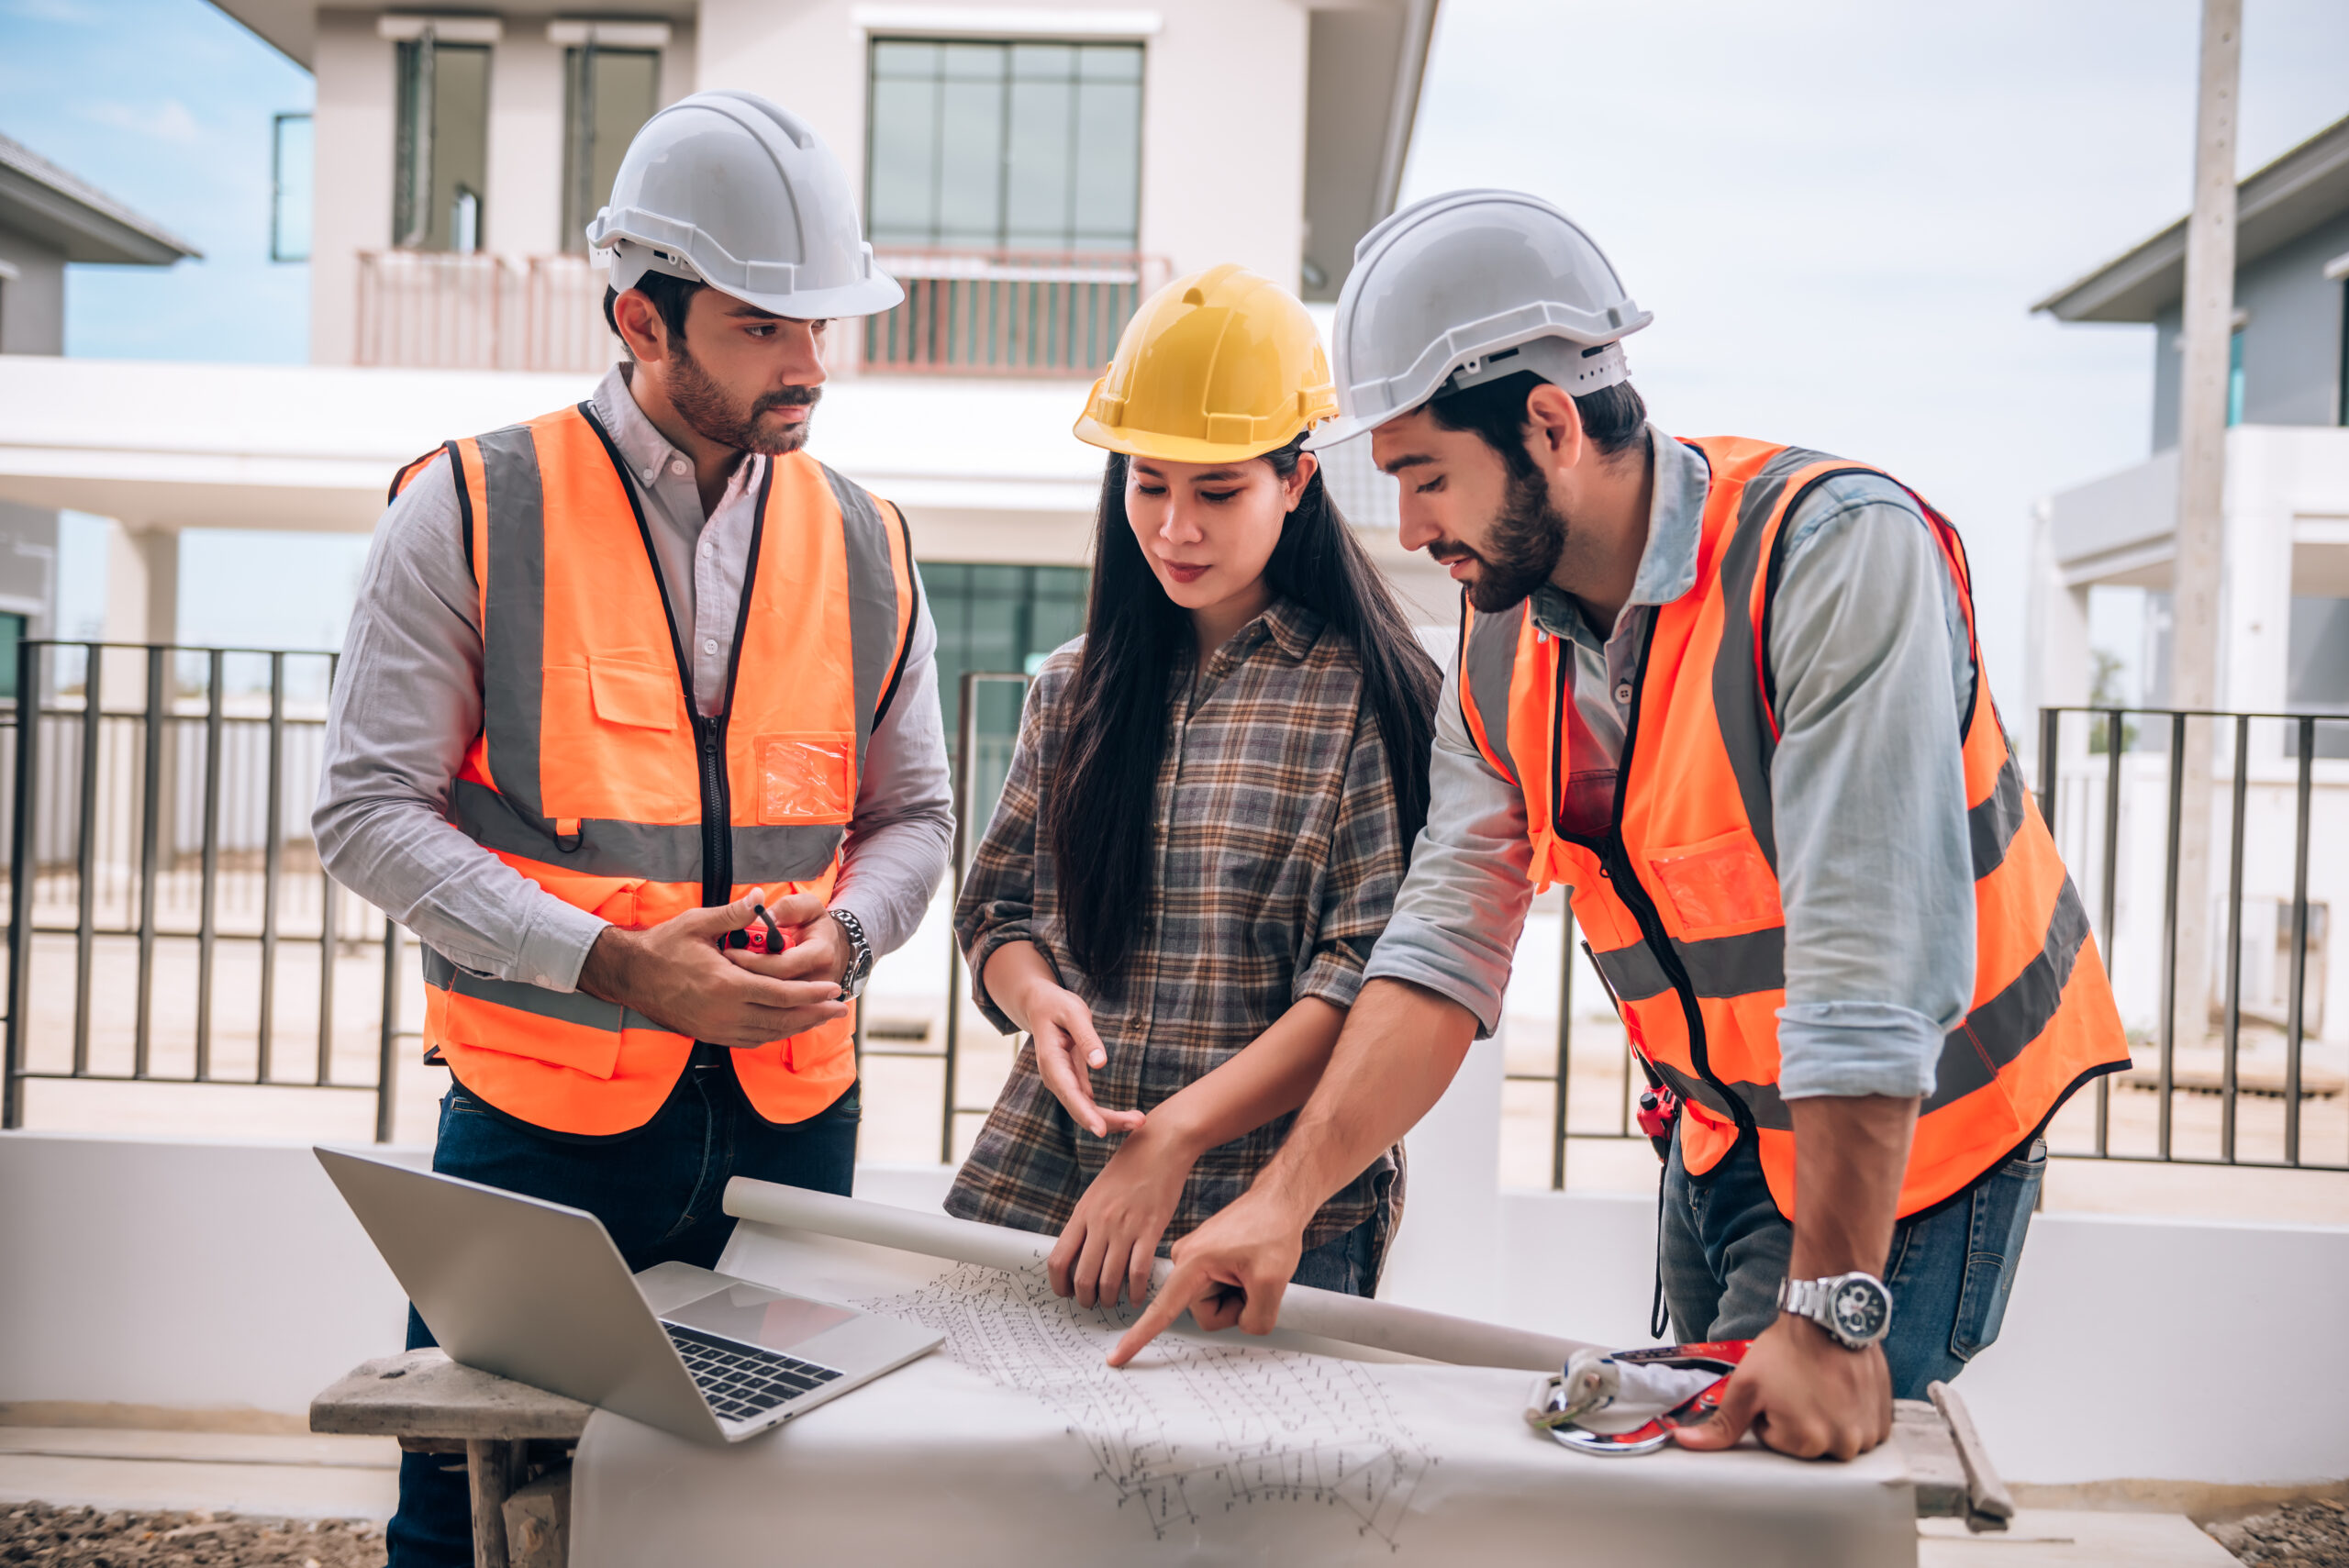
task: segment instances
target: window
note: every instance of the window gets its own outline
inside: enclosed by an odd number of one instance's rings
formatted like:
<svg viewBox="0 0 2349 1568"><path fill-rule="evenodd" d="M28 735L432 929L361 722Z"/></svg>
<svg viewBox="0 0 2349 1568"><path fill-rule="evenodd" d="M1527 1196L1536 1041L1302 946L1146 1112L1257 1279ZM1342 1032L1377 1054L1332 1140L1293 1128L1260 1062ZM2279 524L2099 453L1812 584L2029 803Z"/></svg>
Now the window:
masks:
<svg viewBox="0 0 2349 1568"><path fill-rule="evenodd" d="M938 631L937 672L949 748L959 747L961 684L963 672L1034 673L1049 653L1082 631L1090 573L1081 568L924 563L920 567L924 595ZM1001 789L1019 729L1019 697L1008 683L981 687L975 722L974 828L983 828Z"/></svg>
<svg viewBox="0 0 2349 1568"><path fill-rule="evenodd" d="M592 42L566 50L566 93L562 241L564 250L582 255L588 250L584 230L598 210L607 203L621 161L635 134L657 109L661 55L654 50L601 48Z"/></svg>
<svg viewBox="0 0 2349 1568"><path fill-rule="evenodd" d="M1125 43L1050 43L875 39L872 47L867 205L874 244L1056 250L1131 251L1138 236L1142 47Z"/></svg>
<svg viewBox="0 0 2349 1568"><path fill-rule="evenodd" d="M28 635L28 619L24 614L0 611L0 701L13 702L16 697L19 654L18 642Z"/></svg>
<svg viewBox="0 0 2349 1568"><path fill-rule="evenodd" d="M2349 598L2295 596L2291 602L2288 633L2287 705L2288 711L2349 717ZM2349 723L2319 725L2314 755L2321 758L2349 757ZM2288 737L2286 754L2296 754L2297 737Z"/></svg>
<svg viewBox="0 0 2349 1568"><path fill-rule="evenodd" d="M2243 331L2239 326L2231 333L2226 418L2227 428L2233 428L2242 422L2244 396Z"/></svg>
<svg viewBox="0 0 2349 1568"><path fill-rule="evenodd" d="M394 231L395 244L416 250L471 252L485 242L483 206L486 179L489 48L482 45L440 43L428 28L421 38L398 43L398 83Z"/></svg>
<svg viewBox="0 0 2349 1568"><path fill-rule="evenodd" d="M274 262L299 262L310 260L313 186L313 117L308 112L285 112L273 117L273 139L270 258Z"/></svg>

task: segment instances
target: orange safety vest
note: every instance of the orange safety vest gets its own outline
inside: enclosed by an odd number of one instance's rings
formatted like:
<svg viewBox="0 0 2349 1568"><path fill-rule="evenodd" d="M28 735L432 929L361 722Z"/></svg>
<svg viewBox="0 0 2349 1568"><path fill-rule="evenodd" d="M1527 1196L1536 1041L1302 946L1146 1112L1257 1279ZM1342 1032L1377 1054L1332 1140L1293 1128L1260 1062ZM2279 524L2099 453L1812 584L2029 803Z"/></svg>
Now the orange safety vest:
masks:
<svg viewBox="0 0 2349 1568"><path fill-rule="evenodd" d="M871 730L896 690L917 595L905 523L896 512L803 452L770 459L754 524L723 713L707 719L691 702L686 659L632 481L587 404L430 452L400 473L395 494L444 452L453 465L484 639L483 722L452 784L449 815L461 831L556 897L626 929L644 929L696 906L721 906L755 884L770 896L831 890ZM614 1135L643 1126L662 1105L687 1063L695 1042L612 1002L469 973L427 946L425 1040L469 1092L518 1118L566 1135ZM837 1100L856 1074L852 1017L729 1057L751 1104L772 1123L804 1121Z"/></svg>
<svg viewBox="0 0 2349 1568"><path fill-rule="evenodd" d="M1459 684L1464 721L1486 761L1524 792L1536 886L1569 883L1572 905L1637 1052L1682 1099L1681 1156L1691 1173L1708 1173L1749 1131L1777 1208L1794 1215L1795 1148L1787 1108L1778 1092L1777 1010L1785 1004L1784 937L1769 768L1779 734L1765 640L1786 521L1809 488L1835 474L1878 472L1818 453L1746 439L1692 440L1710 466L1695 586L1651 617L1611 799L1575 789L1579 770L1570 744L1572 658L1533 622L1531 601L1497 615L1464 614ZM1898 1203L1906 1217L1964 1190L2035 1132L2080 1083L2129 1063L2124 1031L2082 905L2013 758L1983 680L1966 559L1954 528L1918 498L1965 606L1975 693L1961 730L1976 899L1976 987L1967 1018L1944 1038L1933 1092L1923 1104Z"/></svg>

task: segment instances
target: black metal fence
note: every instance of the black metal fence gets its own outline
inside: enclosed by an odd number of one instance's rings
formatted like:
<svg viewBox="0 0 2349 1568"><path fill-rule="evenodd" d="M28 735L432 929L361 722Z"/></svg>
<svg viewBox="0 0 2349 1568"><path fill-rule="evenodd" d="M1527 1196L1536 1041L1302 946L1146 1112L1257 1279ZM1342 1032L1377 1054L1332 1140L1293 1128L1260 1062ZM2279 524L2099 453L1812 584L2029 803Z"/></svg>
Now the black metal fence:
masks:
<svg viewBox="0 0 2349 1568"><path fill-rule="evenodd" d="M50 1080L289 1085L376 1094L375 1137L388 1140L403 933L323 875L309 832L334 655L276 651L27 640L15 648L16 690L0 771L8 781L5 1084L0 1084L0 1126L23 1126L27 1084ZM372 1007L358 1006L338 973L371 958L383 989Z"/></svg>
<svg viewBox="0 0 2349 1568"><path fill-rule="evenodd" d="M392 1135L395 1053L401 1046L402 930L324 875L308 833L334 659L330 654L26 640L16 649L17 701L0 742L7 844L5 1126L23 1125L26 1084L49 1080L288 1085L374 1093L377 1139ZM2332 911L2349 893L2349 762L2336 761L2349 717L2050 707L2040 715L2038 798L2089 909L2139 1055L2130 1073L2099 1079L2049 1129L2062 1157L2349 1170L2349 1051L2324 1021ZM1531 995L1509 1016L1508 1083L1548 1089L1544 1137L1552 1187L1564 1187L1572 1144L1640 1138L1632 1107L1644 1080L1604 1005L1577 1019L1579 946L1570 910L1538 915L1559 928L1553 1017ZM1025 696L1026 675L976 671L961 677L951 891L954 894L1004 782L1012 741L979 716ZM2180 951L2195 926L2182 917L2188 723L2216 726L2209 908L2211 1009L2190 1018ZM863 1056L937 1061L939 1158L952 1161L959 1125L990 1107L965 1101L964 964L948 940L942 1031L858 1041Z"/></svg>

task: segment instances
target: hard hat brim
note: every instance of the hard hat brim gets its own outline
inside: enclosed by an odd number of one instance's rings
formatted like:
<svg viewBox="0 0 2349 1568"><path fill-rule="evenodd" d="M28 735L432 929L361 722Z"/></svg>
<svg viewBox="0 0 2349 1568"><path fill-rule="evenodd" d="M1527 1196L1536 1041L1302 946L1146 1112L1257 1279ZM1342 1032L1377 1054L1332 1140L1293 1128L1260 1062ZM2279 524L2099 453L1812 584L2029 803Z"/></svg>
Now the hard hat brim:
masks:
<svg viewBox="0 0 2349 1568"><path fill-rule="evenodd" d="M789 294L765 295L730 288L703 278L708 287L774 315L798 320L853 318L880 314L896 307L906 297L902 286L893 278L877 272L871 277L854 284L829 289L806 290Z"/></svg>
<svg viewBox="0 0 2349 1568"><path fill-rule="evenodd" d="M1080 417L1072 429L1078 439L1097 448L1134 457L1195 464L1222 464L1252 460L1288 445L1305 427L1301 422L1286 428L1277 439L1240 443L1224 443L1106 426L1088 414Z"/></svg>

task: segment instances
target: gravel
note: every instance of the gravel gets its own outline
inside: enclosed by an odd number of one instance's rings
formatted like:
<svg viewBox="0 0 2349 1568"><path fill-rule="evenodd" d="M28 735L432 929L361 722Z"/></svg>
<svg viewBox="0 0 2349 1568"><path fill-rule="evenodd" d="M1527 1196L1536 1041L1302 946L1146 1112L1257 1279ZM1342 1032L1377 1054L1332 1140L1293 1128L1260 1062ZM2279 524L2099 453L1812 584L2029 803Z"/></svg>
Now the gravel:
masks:
<svg viewBox="0 0 2349 1568"><path fill-rule="evenodd" d="M2349 1568L2349 1508L2334 1500L2304 1500L2234 1521L2203 1528L2243 1563L2288 1565L2292 1568Z"/></svg>
<svg viewBox="0 0 2349 1568"><path fill-rule="evenodd" d="M380 1525L368 1521L315 1521L195 1512L135 1512L34 1504L0 1505L0 1565L73 1565L77 1568L380 1568L386 1555Z"/></svg>

